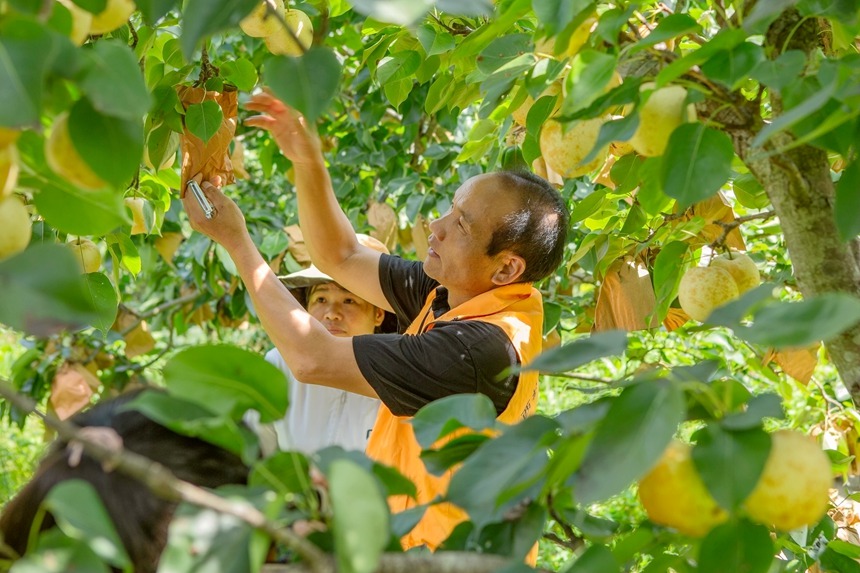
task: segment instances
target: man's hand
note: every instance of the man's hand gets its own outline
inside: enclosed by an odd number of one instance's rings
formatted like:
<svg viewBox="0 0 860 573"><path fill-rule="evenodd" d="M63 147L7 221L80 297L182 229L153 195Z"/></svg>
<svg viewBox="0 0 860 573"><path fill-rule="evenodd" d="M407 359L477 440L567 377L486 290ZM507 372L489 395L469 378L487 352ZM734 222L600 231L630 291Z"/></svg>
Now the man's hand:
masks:
<svg viewBox="0 0 860 573"><path fill-rule="evenodd" d="M200 184L201 189L215 209L214 217L207 219L200 205L192 193L186 193L182 199L183 204L193 229L204 234L230 251L231 247L240 243L248 233L243 215L236 204L221 192L221 179L217 176L210 181L201 181L202 177L198 175L193 179Z"/></svg>
<svg viewBox="0 0 860 573"><path fill-rule="evenodd" d="M308 127L305 119L296 111L269 93L261 92L253 96L245 106L249 110L260 112L260 115L253 116L245 120L245 124L261 128L269 131L284 155L294 163L298 165L323 161L319 138Z"/></svg>

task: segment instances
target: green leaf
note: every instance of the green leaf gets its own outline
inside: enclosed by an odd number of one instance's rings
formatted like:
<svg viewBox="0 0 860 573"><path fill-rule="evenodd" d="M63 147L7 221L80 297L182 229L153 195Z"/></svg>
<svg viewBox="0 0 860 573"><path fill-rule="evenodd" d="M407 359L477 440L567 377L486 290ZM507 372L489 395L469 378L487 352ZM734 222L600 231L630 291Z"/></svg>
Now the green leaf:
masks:
<svg viewBox="0 0 860 573"><path fill-rule="evenodd" d="M523 366L522 371L532 371L536 370L546 373L562 373L570 371L599 358L623 354L627 347L627 332L619 330L614 330L592 334L588 337L565 344L542 353L530 363Z"/></svg>
<svg viewBox="0 0 860 573"><path fill-rule="evenodd" d="M198 104L189 104L186 110L185 123L188 130L194 135L206 143L217 133L221 126L223 121L223 112L219 104L213 100L205 100Z"/></svg>
<svg viewBox="0 0 860 573"><path fill-rule="evenodd" d="M220 447L237 455L248 465L252 464L259 456L258 440L251 430L224 416L218 416L198 403L157 391L148 391L142 393L129 403L126 408L136 410L158 423L181 435L195 437Z"/></svg>
<svg viewBox="0 0 860 573"><path fill-rule="evenodd" d="M200 41L209 35L225 29L237 27L240 21L257 6L259 0L186 0L182 12L182 23L180 39L182 51L187 61L193 61L193 54Z"/></svg>
<svg viewBox="0 0 860 573"><path fill-rule="evenodd" d="M444 30L437 30L432 26L428 24L422 24L417 31L418 38L428 57L448 52L455 47L456 42L452 34Z"/></svg>
<svg viewBox="0 0 860 573"><path fill-rule="evenodd" d="M85 52L88 56L88 67L80 84L96 111L103 114L135 121L143 117L149 109L151 101L136 57L129 47L114 40L96 42L92 50Z"/></svg>
<svg viewBox="0 0 860 573"><path fill-rule="evenodd" d="M379 61L376 73L378 82L383 85L388 83L407 79L419 69L422 59L418 51L407 50L392 54L383 58Z"/></svg>
<svg viewBox="0 0 860 573"><path fill-rule="evenodd" d="M358 13L378 21L405 26L409 26L420 20L434 4L431 0L350 0L353 10Z"/></svg>
<svg viewBox="0 0 860 573"><path fill-rule="evenodd" d="M700 65L718 53L731 48L745 41L747 36L742 29L728 28L722 30L704 45L667 65L658 73L656 83L658 88L666 85L681 76L695 66Z"/></svg>
<svg viewBox="0 0 860 573"><path fill-rule="evenodd" d="M307 457L298 452L286 452L280 451L258 462L253 468L249 478L249 486L262 486L272 489L281 495L306 493L312 490L308 472L310 465Z"/></svg>
<svg viewBox="0 0 860 573"><path fill-rule="evenodd" d="M592 3L579 0L575 2L568 0L532 0L532 8L539 21L544 27L549 35L554 35L560 30L564 29L573 19L578 14L587 8Z"/></svg>
<svg viewBox="0 0 860 573"><path fill-rule="evenodd" d="M134 120L104 115L95 110L89 99L81 98L71 109L69 117L69 131L73 143L83 159L100 178L117 188L124 187L136 175L142 156L144 143L143 124L142 117Z"/></svg>
<svg viewBox="0 0 860 573"><path fill-rule="evenodd" d="M341 76L341 65L331 50L319 47L313 47L299 58L278 57L270 59L265 63L263 72L267 83L278 97L299 111L311 122L316 121L326 110L337 92Z"/></svg>
<svg viewBox="0 0 860 573"><path fill-rule="evenodd" d="M677 201L681 209L712 196L728 181L732 171L731 167L734 151L731 140L727 134L699 123L680 125L672 134L669 140L662 164L661 179L666 194Z"/></svg>
<svg viewBox="0 0 860 573"><path fill-rule="evenodd" d="M772 298L774 289L776 285L772 283L765 283L745 293L739 298L734 300L715 309L707 319L707 323L715 325L724 326L734 329L743 329L742 321L749 314L756 309L761 307L764 302Z"/></svg>
<svg viewBox="0 0 860 573"><path fill-rule="evenodd" d="M565 569L565 573L609 573L621 571L621 567L610 550L606 546L600 545L591 545L575 560L569 568Z"/></svg>
<svg viewBox="0 0 860 573"><path fill-rule="evenodd" d="M826 341L856 325L860 320L860 298L844 293L826 293L797 303L779 302L766 306L754 315L754 321L751 327L735 329L735 334L743 339L757 344L768 345L777 348L805 346L820 340Z"/></svg>
<svg viewBox="0 0 860 573"><path fill-rule="evenodd" d="M658 320L662 322L668 313L668 309L677 295L678 287L685 265L683 264L689 247L687 243L680 241L672 241L662 247L656 258L654 265L653 279L657 303L655 311Z"/></svg>
<svg viewBox="0 0 860 573"><path fill-rule="evenodd" d="M760 62L750 74L751 77L768 87L779 90L787 86L796 81L801 74L806 64L806 57L803 51L797 50L790 50L783 53L777 58L773 60L766 59Z"/></svg>
<svg viewBox="0 0 860 573"><path fill-rule="evenodd" d="M146 23L150 26L154 26L157 21L164 16L179 3L179 0L135 0L136 7L142 14Z"/></svg>
<svg viewBox="0 0 860 573"><path fill-rule="evenodd" d="M783 419L784 415L781 398L777 395L773 394L760 394L743 401L747 402L746 407L743 411L730 414L721 420L721 426L729 430L748 430L762 427L764 417L765 418Z"/></svg>
<svg viewBox="0 0 860 573"><path fill-rule="evenodd" d="M77 263L69 249L53 243L39 243L31 246L17 255L0 261L0 291L3 295L0 299L0 322L16 330L43 337L54 335L64 330L75 330L91 323L98 317L98 311L87 291Z"/></svg>
<svg viewBox="0 0 860 573"><path fill-rule="evenodd" d="M502 519L506 512L533 496L532 490L541 487L541 479L548 461L547 448L555 443L558 424L553 420L540 416L531 416L517 424L506 428L504 434L483 444L452 477L449 485L447 498L468 513L471 520L479 528Z"/></svg>
<svg viewBox="0 0 860 573"><path fill-rule="evenodd" d="M171 394L194 402L219 415L228 415L238 420L247 409L254 409L260 412L261 422L266 423L283 417L288 403L286 379L282 371L268 362L257 353L228 345L202 345L184 350L173 356L164 367L164 377Z"/></svg>
<svg viewBox="0 0 860 573"><path fill-rule="evenodd" d="M221 64L220 69L223 78L234 85L241 91L252 91L256 85L258 80L257 70L252 62L246 58L238 58L238 59L225 62Z"/></svg>
<svg viewBox="0 0 860 573"><path fill-rule="evenodd" d="M697 470L710 493L720 506L727 510L731 511L739 507L756 486L770 451L771 441L770 436L759 427L753 429L738 431L728 431L715 424L711 424L696 434L697 442L692 451L692 459Z"/></svg>
<svg viewBox="0 0 860 573"><path fill-rule="evenodd" d="M836 92L837 82L832 81L825 84L817 91L798 105L777 116L758 133L752 142L752 146L761 146L774 135L790 128L820 109L829 102Z"/></svg>
<svg viewBox="0 0 860 573"><path fill-rule="evenodd" d="M660 20L656 28L645 37L637 42L631 49L630 53L634 53L658 43L684 35L698 33L701 29L701 27L694 18L687 14L681 13L671 14Z"/></svg>
<svg viewBox="0 0 860 573"><path fill-rule="evenodd" d="M481 53L477 59L477 69L486 74L491 74L502 66L532 50L532 38L530 34L510 34L502 36L492 41Z"/></svg>
<svg viewBox="0 0 860 573"><path fill-rule="evenodd" d="M57 529L53 529L39 535L35 550L30 551L12 565L9 573L67 573L71 571L85 571L89 573L110 573L110 568L90 547L86 540L77 540L69 538Z"/></svg>
<svg viewBox="0 0 860 573"><path fill-rule="evenodd" d="M97 491L90 483L79 479L72 479L56 484L48 493L45 499L45 505L55 518L63 533L74 539L87 542L88 546L101 558L113 565L122 568L131 566L130 560Z"/></svg>
<svg viewBox="0 0 860 573"><path fill-rule="evenodd" d="M478 433L469 433L446 442L440 449L424 449L420 456L422 461L429 472L437 476L442 474L456 465L463 462L467 458L479 447L490 438L486 435Z"/></svg>
<svg viewBox="0 0 860 573"><path fill-rule="evenodd" d="M476 393L452 395L432 402L419 410L411 421L416 439L422 448L428 448L441 438L460 428L465 427L478 431L495 427L497 413L492 401L485 395Z"/></svg>
<svg viewBox="0 0 860 573"><path fill-rule="evenodd" d="M768 26L783 12L796 4L798 0L772 0L770 1L754 5L748 16L743 21L743 27L746 32L750 34L762 34L766 31Z"/></svg>
<svg viewBox="0 0 860 573"><path fill-rule="evenodd" d="M347 573L371 573L377 569L380 557L390 538L388 506L374 477L355 463L347 459L341 459L333 461L328 470L329 493L333 510L332 525L338 566L338 570Z"/></svg>
<svg viewBox="0 0 860 573"><path fill-rule="evenodd" d="M738 522L729 522L717 526L709 532L702 542L699 554L699 566L697 570L702 573L723 573L730 571L749 573L767 573L774 556L774 547L769 531L766 527L742 520Z"/></svg>
<svg viewBox="0 0 860 573"><path fill-rule="evenodd" d="M701 66L701 70L710 79L721 82L733 90L737 89L741 84L748 79L751 73L758 65L766 60L763 47L749 42L744 42L729 50L715 55Z"/></svg>
<svg viewBox="0 0 860 573"><path fill-rule="evenodd" d="M63 232L81 236L100 236L110 232L126 222L125 211L122 200L122 195L112 190L90 191L80 191L64 184L47 182L34 197L34 203L40 215L53 227Z"/></svg>
<svg viewBox="0 0 860 573"><path fill-rule="evenodd" d="M660 457L685 415L684 396L680 386L667 380L647 380L628 387L614 401L607 414L598 426L580 467L574 477L574 489L577 500L583 504L593 503L620 492L634 480L642 476Z"/></svg>
<svg viewBox="0 0 860 573"><path fill-rule="evenodd" d="M46 29L35 22L27 19L6 17L0 30L0 110L0 126L22 126L38 124L40 120L44 76L55 61L57 45L54 38ZM74 48L69 42L68 49Z"/></svg>
<svg viewBox="0 0 860 573"><path fill-rule="evenodd" d="M846 242L860 234L860 219L857 215L860 211L860 160L855 159L847 168L842 171L841 176L836 186L836 198L834 211L837 225L841 239Z"/></svg>
<svg viewBox="0 0 860 573"><path fill-rule="evenodd" d="M93 307L96 309L97 315L89 324L106 334L114 322L117 314L118 304L118 300L116 291L107 276L102 273L95 272L84 275L84 279L87 292L91 299Z"/></svg>
<svg viewBox="0 0 860 573"><path fill-rule="evenodd" d="M585 50L576 54L571 63L571 69L565 79L567 89L565 99L561 111L563 115L568 115L587 107L602 94L612 78L619 61L615 56L591 50ZM598 144L594 146L599 149L603 146Z"/></svg>

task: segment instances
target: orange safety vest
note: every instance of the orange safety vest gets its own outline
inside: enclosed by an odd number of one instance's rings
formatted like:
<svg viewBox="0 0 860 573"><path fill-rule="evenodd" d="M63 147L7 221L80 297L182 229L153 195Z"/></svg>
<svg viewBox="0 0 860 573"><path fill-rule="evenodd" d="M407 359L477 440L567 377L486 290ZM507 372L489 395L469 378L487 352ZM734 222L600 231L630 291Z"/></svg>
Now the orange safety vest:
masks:
<svg viewBox="0 0 860 573"><path fill-rule="evenodd" d="M518 354L521 364L526 364L541 352L542 344L543 308L541 294L529 284L519 283L497 288L477 296L437 318L433 317L431 305L435 295L435 289L429 296L422 310L406 331L405 335L416 335L430 330L436 322L463 320L477 320L497 325L507 334ZM438 496L445 494L453 472L449 471L439 477L429 474L420 458L421 448L414 435L410 417L395 416L383 403L380 409L366 449L367 456L377 461L396 468L415 483L417 490L416 499L403 495L388 497L392 513L397 513L420 504L426 504ZM414 529L400 540L404 549L424 545L433 550L450 535L457 524L467 519L467 515L459 507L447 502L430 506ZM535 412L538 395L538 372L524 372L519 375L518 385L508 405L497 419L507 424L514 424Z"/></svg>

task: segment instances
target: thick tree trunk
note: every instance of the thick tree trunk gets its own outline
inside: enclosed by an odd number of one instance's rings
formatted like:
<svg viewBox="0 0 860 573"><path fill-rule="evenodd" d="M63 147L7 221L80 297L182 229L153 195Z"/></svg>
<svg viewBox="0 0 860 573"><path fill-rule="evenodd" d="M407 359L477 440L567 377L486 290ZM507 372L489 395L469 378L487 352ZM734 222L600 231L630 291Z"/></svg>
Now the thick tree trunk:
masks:
<svg viewBox="0 0 860 573"><path fill-rule="evenodd" d="M794 140L792 135L784 132L776 135L762 147L752 147L752 141L764 126L759 103L746 100L737 93L724 94L700 105L699 111L722 125L732 138L736 152L763 186L779 218L800 291L806 297L832 292L841 292L860 297L860 243L856 239L846 243L841 240L836 225L834 213L835 193L826 152L808 145L782 152ZM798 49L808 53L818 48L821 39L816 20L802 18L795 10L787 10L769 29L764 46L773 59L786 49ZM831 358L852 397L854 404L860 407L860 323L846 332L825 342ZM778 92L770 93L772 113L777 116L782 112L782 102Z"/></svg>

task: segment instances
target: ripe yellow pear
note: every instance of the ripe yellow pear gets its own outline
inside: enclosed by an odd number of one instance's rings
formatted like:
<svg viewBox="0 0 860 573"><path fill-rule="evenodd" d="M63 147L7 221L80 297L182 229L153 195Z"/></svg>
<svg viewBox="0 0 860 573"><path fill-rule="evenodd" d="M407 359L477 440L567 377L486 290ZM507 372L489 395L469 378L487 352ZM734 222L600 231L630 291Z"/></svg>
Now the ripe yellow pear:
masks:
<svg viewBox="0 0 860 573"><path fill-rule="evenodd" d="M23 251L29 243L31 236L31 220L26 207L19 197L13 195L0 198L0 260Z"/></svg>
<svg viewBox="0 0 860 573"><path fill-rule="evenodd" d="M725 521L728 515L711 496L696 470L691 457L691 447L687 444L674 439L669 445L658 462L639 483L639 497L651 521L658 524L672 527L689 536L698 537L704 536L715 526Z"/></svg>
<svg viewBox="0 0 860 573"><path fill-rule="evenodd" d="M22 132L20 130L7 127L0 126L0 148L3 148L16 142Z"/></svg>
<svg viewBox="0 0 860 573"><path fill-rule="evenodd" d="M72 0L56 0L61 4L70 12L72 19L72 28L69 35L72 42L79 46L83 44L89 36L92 25L93 18L93 14L76 5Z"/></svg>
<svg viewBox="0 0 860 573"><path fill-rule="evenodd" d="M547 166L564 177L577 177L594 171L600 167L604 162L608 153L608 146L601 149L591 161L584 165L579 165L591 151L597 141L600 129L604 121L601 117L578 121L567 127L566 134L561 123L555 120L549 120L542 127L539 142L542 155L546 162Z"/></svg>
<svg viewBox="0 0 860 573"><path fill-rule="evenodd" d="M136 8L136 6L133 0L108 0L105 9L101 12L93 16L91 26L89 33L94 35L105 34L113 31L125 24Z"/></svg>
<svg viewBox="0 0 860 573"><path fill-rule="evenodd" d="M313 39L313 28L309 17L303 12L299 10L285 10L284 15L285 22L299 40L301 46L295 42L292 35L279 23L272 33L264 38L264 42L271 53L276 55L299 56L310 47Z"/></svg>
<svg viewBox="0 0 860 573"><path fill-rule="evenodd" d="M540 55L544 55L561 58L572 57L578 53L588 40L592 29L598 21L598 17L595 12L586 18L573 32L566 47L556 55L556 37L545 38L538 41L535 46L535 52Z"/></svg>
<svg viewBox="0 0 860 573"><path fill-rule="evenodd" d="M97 245L91 240L84 238L79 238L67 243L67 247L71 250L83 273L91 273L96 272L101 268L102 257L101 253Z"/></svg>
<svg viewBox="0 0 860 573"><path fill-rule="evenodd" d="M536 100L529 95L517 109L512 112L512 117L515 122L522 126L526 126L526 121L528 114ZM562 81L560 80L549 85L542 93L540 97L547 96L552 96L559 95L562 91ZM554 115L557 110L562 106L563 98L559 97L556 102L550 115Z"/></svg>
<svg viewBox="0 0 860 573"><path fill-rule="evenodd" d="M739 296L739 291L737 285L729 272L723 268L711 266L712 267L694 267L687 270L680 281L678 293L680 306L690 317L701 322L705 321L714 309Z"/></svg>
<svg viewBox="0 0 860 573"><path fill-rule="evenodd" d="M796 430L782 430L772 434L772 447L759 481L753 491L743 504L750 518L756 521L783 531L789 531L805 525L814 525L823 517L829 504L829 490L832 485L832 473L830 461L814 439Z"/></svg>
<svg viewBox="0 0 860 573"><path fill-rule="evenodd" d="M285 5L283 0L264 0L247 16L240 23L240 27L244 33L250 36L264 38L272 34L281 25L277 18L273 15L272 10L282 14L285 10Z"/></svg>
<svg viewBox="0 0 860 573"><path fill-rule="evenodd" d="M15 145L14 144L4 147L0 147L0 198L11 194L17 183L20 161L18 151Z"/></svg>
<svg viewBox="0 0 860 573"><path fill-rule="evenodd" d="M79 154L71 139L68 124L68 111L56 116L49 138L45 141L45 153L48 164L56 173L82 189L98 189L105 186L105 182L94 173Z"/></svg>
<svg viewBox="0 0 860 573"><path fill-rule="evenodd" d="M148 232L145 218L144 209L146 202L144 198L140 197L128 197L124 199L125 205L131 210L133 221L130 233L130 235L143 234Z"/></svg>
<svg viewBox="0 0 860 573"><path fill-rule="evenodd" d="M755 263L747 254L736 251L718 256L711 261L711 266L715 266L727 270L735 281L740 295L760 285L761 279L759 271Z"/></svg>
<svg viewBox="0 0 860 573"><path fill-rule="evenodd" d="M172 262L174 256L184 238L182 234L178 232L167 232L156 239L154 245L157 251L166 262Z"/></svg>
<svg viewBox="0 0 860 573"><path fill-rule="evenodd" d="M686 89L680 86L670 85L653 91L646 102L639 109L639 124L636 131L629 141L630 145L641 155L649 157L662 155L673 131L684 122L695 118L695 110L691 110L684 105L687 93ZM648 82L639 87L641 92L653 89L655 84Z"/></svg>

